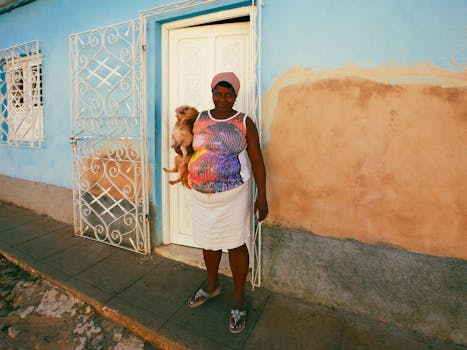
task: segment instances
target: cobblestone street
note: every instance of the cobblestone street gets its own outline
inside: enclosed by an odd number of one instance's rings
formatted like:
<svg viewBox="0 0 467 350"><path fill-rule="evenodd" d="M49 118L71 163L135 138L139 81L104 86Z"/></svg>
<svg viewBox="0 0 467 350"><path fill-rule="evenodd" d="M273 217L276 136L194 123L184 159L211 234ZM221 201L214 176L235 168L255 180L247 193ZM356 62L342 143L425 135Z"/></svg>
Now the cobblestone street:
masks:
<svg viewBox="0 0 467 350"><path fill-rule="evenodd" d="M36 350L49 349L66 350L101 349L124 350L151 350L155 348L133 334L125 328L103 317L92 307L37 275L32 275L13 264L0 254L0 350L7 350L32 349Z"/></svg>

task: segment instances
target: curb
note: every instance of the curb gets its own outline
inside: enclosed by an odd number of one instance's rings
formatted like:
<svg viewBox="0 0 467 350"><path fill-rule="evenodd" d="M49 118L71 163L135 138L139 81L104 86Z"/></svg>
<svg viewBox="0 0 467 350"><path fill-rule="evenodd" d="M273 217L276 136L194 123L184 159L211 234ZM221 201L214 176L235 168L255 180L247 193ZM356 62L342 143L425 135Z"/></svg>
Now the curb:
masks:
<svg viewBox="0 0 467 350"><path fill-rule="evenodd" d="M68 292L77 298L90 305L99 313L106 318L117 323L126 328L152 345L165 350L182 350L189 349L153 331L140 323L120 314L119 311L108 307L104 305L92 298L60 282L46 274L34 268L1 249L0 250L0 254L2 255L13 264L17 265L24 270L34 275L38 275L58 287Z"/></svg>

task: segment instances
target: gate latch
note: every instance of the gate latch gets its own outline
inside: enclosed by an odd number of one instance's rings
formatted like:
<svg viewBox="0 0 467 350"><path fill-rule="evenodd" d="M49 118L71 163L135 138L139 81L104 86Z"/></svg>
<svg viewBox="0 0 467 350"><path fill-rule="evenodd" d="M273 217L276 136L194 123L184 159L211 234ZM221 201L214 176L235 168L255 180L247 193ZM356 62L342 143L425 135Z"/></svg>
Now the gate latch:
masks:
<svg viewBox="0 0 467 350"><path fill-rule="evenodd" d="M71 142L72 146L76 146L77 145L77 141L81 140L83 139L75 136L71 136L70 139L70 144Z"/></svg>

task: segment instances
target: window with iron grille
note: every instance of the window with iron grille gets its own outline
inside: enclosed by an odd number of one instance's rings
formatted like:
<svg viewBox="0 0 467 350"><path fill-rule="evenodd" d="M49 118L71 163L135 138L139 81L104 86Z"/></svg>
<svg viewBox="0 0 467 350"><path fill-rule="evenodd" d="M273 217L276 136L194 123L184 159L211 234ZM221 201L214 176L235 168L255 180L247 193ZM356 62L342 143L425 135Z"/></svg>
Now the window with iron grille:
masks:
<svg viewBox="0 0 467 350"><path fill-rule="evenodd" d="M39 48L39 41L32 41L0 50L0 142L8 145L19 146L40 147L43 142L43 110L42 87L42 57Z"/></svg>

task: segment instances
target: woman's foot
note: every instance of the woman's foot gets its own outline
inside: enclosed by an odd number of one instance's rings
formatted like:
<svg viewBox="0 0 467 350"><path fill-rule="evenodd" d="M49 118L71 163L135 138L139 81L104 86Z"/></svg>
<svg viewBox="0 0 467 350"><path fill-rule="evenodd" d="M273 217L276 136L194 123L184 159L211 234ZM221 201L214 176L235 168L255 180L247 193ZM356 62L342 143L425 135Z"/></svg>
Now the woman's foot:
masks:
<svg viewBox="0 0 467 350"><path fill-rule="evenodd" d="M246 327L246 322L247 314L246 310L242 309L231 309L230 315L229 326L229 330L231 333L236 334L241 333Z"/></svg>
<svg viewBox="0 0 467 350"><path fill-rule="evenodd" d="M211 292L208 292L202 288L198 289L190 298L187 303L189 307L194 308L199 306L206 302L208 300L217 296L221 294L221 289L220 285Z"/></svg>

